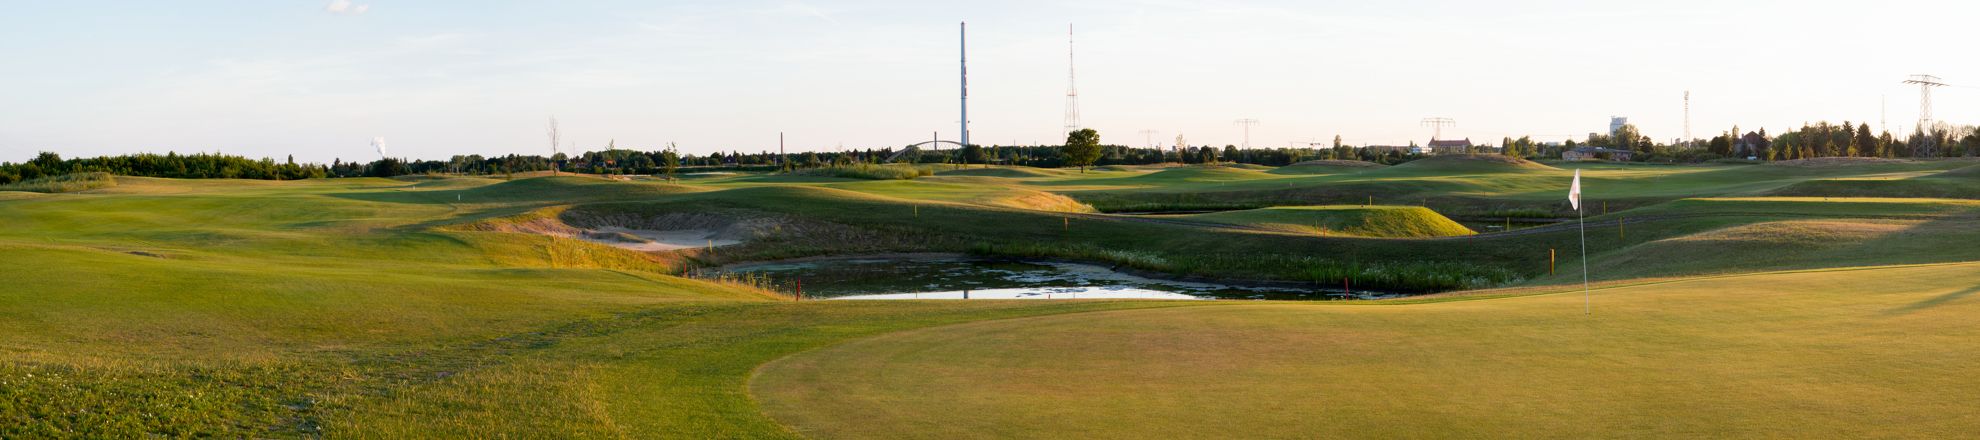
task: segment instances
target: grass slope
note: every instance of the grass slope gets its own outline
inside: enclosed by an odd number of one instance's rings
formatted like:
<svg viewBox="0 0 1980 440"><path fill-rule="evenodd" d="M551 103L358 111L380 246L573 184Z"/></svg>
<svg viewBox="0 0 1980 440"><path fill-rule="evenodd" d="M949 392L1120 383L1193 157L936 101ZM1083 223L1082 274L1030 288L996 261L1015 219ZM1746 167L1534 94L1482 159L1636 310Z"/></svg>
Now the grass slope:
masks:
<svg viewBox="0 0 1980 440"><path fill-rule="evenodd" d="M1398 206L1297 206L1220 212L1192 215L1184 217L1193 220L1258 227L1307 234L1394 238L1461 236L1475 234L1471 230L1431 210L1420 207Z"/></svg>
<svg viewBox="0 0 1980 440"><path fill-rule="evenodd" d="M786 358L766 366L751 386L767 411L794 429L821 438L1413 438L1770 437L1774 438L1957 437L1980 428L1974 364L1980 361L1980 332L1964 318L1980 310L1980 265L1960 264L1732 277L1606 288L1594 293L1592 315L1584 315L1578 293L1400 306L1273 304L1115 312L988 322L895 333Z"/></svg>

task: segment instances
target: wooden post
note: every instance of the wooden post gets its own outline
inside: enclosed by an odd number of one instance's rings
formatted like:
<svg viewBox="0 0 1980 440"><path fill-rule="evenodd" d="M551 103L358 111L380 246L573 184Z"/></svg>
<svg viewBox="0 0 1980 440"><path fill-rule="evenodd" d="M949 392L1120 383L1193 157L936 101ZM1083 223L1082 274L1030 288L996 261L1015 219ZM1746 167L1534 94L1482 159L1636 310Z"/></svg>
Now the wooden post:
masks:
<svg viewBox="0 0 1980 440"><path fill-rule="evenodd" d="M1371 207L1372 205L1372 195L1370 195L1369 197L1368 195L1368 200L1364 207Z"/></svg>
<svg viewBox="0 0 1980 440"><path fill-rule="evenodd" d="M918 211L919 213L919 209L918 203L917 205L913 205L912 204L913 208L914 217L917 218L919 217Z"/></svg>
<svg viewBox="0 0 1980 440"><path fill-rule="evenodd" d="M1504 230L1507 231L1513 230L1512 229L1510 225L1510 217L1508 216L1505 220L1505 226Z"/></svg>
<svg viewBox="0 0 1980 440"><path fill-rule="evenodd" d="M1351 287L1350 278L1344 276L1343 280L1344 288L1344 299L1352 297L1352 292Z"/></svg>
<svg viewBox="0 0 1980 440"><path fill-rule="evenodd" d="M1062 214L1062 226L1064 232L1069 232L1069 215Z"/></svg>
<svg viewBox="0 0 1980 440"><path fill-rule="evenodd" d="M1550 276L1555 275L1556 271L1556 250L1551 248L1550 247L1549 254L1549 270Z"/></svg>
<svg viewBox="0 0 1980 440"><path fill-rule="evenodd" d="M1626 217L1618 219L1618 229L1619 239L1626 239L1625 231L1624 228L1626 224Z"/></svg>
<svg viewBox="0 0 1980 440"><path fill-rule="evenodd" d="M803 301L802 283L800 278L795 281L796 294L795 295L795 301Z"/></svg>

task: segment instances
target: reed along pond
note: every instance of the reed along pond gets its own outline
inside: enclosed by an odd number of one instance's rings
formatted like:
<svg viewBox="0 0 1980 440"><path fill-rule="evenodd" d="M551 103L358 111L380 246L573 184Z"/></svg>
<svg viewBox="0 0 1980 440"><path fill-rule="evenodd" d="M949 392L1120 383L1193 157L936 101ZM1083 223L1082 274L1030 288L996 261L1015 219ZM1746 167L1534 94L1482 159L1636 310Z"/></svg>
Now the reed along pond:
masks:
<svg viewBox="0 0 1980 440"><path fill-rule="evenodd" d="M1114 299L1339 300L1345 296L1342 289L1304 288L1293 285L1255 285L1158 279L1116 271L1101 265L1047 261L1022 261L942 256L936 257L840 258L745 264L727 267L719 272L727 276L767 277L782 291L794 291L800 287L806 298L877 300L904 299ZM1390 298L1398 295L1358 291L1352 292L1356 299Z"/></svg>

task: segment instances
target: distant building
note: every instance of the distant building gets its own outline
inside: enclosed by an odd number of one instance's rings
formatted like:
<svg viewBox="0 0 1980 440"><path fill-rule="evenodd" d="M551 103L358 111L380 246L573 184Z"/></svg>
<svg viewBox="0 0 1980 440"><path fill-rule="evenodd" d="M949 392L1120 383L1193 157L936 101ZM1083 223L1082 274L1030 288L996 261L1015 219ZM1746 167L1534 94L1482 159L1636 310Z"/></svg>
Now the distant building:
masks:
<svg viewBox="0 0 1980 440"><path fill-rule="evenodd" d="M1446 154L1468 154L1472 152L1474 145L1468 138L1460 140L1433 140L1429 142L1428 149L1428 153L1441 155Z"/></svg>
<svg viewBox="0 0 1980 440"><path fill-rule="evenodd" d="M1632 152L1628 150L1594 147L1578 147L1562 151L1562 160L1571 161L1602 160L1606 154L1608 160L1621 161L1631 161Z"/></svg>
<svg viewBox="0 0 1980 440"><path fill-rule="evenodd" d="M1612 116L1609 129L1607 133L1613 135L1626 125L1628 125L1628 117Z"/></svg>

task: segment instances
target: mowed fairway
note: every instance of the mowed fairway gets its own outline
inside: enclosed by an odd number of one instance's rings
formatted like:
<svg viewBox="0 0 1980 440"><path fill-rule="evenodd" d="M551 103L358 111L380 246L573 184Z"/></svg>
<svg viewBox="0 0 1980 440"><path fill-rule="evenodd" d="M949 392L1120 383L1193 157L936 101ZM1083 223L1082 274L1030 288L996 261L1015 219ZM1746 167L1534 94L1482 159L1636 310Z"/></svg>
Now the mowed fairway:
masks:
<svg viewBox="0 0 1980 440"><path fill-rule="evenodd" d="M1958 264L1750 275L1607 287L1593 292L1593 315L1584 315L1580 292L1412 305L1246 304L1107 312L982 322L904 332L852 342L775 361L760 370L751 387L766 412L804 435L826 438L1570 438L1872 437L1959 438L1980 431L1980 325L1980 264Z"/></svg>

